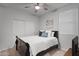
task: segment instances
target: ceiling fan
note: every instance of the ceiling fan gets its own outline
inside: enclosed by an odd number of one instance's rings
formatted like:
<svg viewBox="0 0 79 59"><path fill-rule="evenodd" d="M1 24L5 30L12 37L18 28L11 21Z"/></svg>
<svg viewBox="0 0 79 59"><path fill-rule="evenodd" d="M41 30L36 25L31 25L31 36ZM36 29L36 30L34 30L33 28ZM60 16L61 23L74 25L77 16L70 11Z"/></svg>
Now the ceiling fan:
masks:
<svg viewBox="0 0 79 59"><path fill-rule="evenodd" d="M45 3L30 3L30 4L25 6L25 8L29 8L32 7L36 10L33 12L37 13L40 9L42 9L46 11L49 9L47 7L49 6Z"/></svg>

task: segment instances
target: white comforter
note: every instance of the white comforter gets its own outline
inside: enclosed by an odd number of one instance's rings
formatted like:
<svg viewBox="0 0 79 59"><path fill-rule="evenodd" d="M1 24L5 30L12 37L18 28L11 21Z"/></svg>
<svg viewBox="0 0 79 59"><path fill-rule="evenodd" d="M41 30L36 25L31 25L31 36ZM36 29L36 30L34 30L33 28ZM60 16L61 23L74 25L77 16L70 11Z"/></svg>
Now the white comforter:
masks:
<svg viewBox="0 0 79 59"><path fill-rule="evenodd" d="M35 56L36 54L42 51L47 49L52 46L58 44L57 38L55 37L45 37L33 36L29 36L27 37L20 37L23 41L29 43L30 47L30 49L31 55Z"/></svg>

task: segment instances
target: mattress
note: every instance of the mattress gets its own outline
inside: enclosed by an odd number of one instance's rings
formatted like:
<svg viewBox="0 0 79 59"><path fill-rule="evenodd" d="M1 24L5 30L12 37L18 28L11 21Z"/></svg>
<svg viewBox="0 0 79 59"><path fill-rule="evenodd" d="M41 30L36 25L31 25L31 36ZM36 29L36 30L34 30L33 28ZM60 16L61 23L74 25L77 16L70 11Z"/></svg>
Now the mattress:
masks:
<svg viewBox="0 0 79 59"><path fill-rule="evenodd" d="M30 48L30 55L34 55L33 56L37 55L37 53L38 53L49 48L50 47L55 45L58 44L58 41L56 37L45 37L33 36L29 36L27 37L20 37L20 39L29 44Z"/></svg>

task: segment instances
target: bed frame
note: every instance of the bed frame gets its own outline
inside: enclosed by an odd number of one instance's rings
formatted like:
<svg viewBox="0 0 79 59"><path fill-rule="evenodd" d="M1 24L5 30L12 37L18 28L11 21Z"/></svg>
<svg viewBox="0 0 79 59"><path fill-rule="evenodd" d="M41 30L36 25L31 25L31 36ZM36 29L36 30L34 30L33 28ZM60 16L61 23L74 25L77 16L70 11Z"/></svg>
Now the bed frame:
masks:
<svg viewBox="0 0 79 59"><path fill-rule="evenodd" d="M16 43L16 49L21 54L21 56L30 56L30 52L29 52L29 44L24 42L24 41L21 40L18 36L16 36L16 42L15 43ZM59 34L58 31L52 31L52 32L55 32L54 37L56 37L58 39L58 44L51 47L45 50L38 53L36 56L42 56L47 53L48 51L51 51L52 49L57 49L60 44L59 44ZM23 49L25 49L26 46L26 49L25 52L23 53ZM25 47L23 47L25 45ZM22 44L22 43L24 43ZM23 45L23 44L25 44ZM20 51L19 51L20 50Z"/></svg>
<svg viewBox="0 0 79 59"><path fill-rule="evenodd" d="M72 56L78 56L78 36L77 36L73 38L72 41Z"/></svg>

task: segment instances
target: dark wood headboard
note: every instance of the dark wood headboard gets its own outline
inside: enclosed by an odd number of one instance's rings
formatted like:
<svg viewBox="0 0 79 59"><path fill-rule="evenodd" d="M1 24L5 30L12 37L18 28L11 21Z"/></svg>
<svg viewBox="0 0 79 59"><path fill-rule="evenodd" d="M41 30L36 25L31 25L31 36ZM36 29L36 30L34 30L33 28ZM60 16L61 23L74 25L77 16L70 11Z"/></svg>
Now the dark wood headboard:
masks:
<svg viewBox="0 0 79 59"><path fill-rule="evenodd" d="M53 31L51 32L55 32L54 37L57 37L55 38L59 39L59 32L57 31Z"/></svg>
<svg viewBox="0 0 79 59"><path fill-rule="evenodd" d="M53 31L51 32L55 32L54 37L56 37L58 41L58 45L59 49L60 47L59 35L59 31Z"/></svg>

